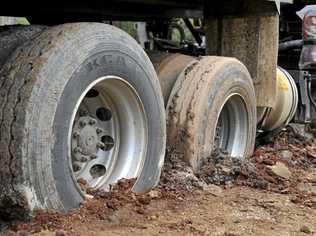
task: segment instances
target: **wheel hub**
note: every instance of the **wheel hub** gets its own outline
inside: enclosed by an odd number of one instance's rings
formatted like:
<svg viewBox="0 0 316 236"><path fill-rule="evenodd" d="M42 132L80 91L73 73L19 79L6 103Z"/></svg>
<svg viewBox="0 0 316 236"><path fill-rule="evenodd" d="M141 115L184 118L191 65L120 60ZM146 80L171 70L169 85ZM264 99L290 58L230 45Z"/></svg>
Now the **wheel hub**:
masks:
<svg viewBox="0 0 316 236"><path fill-rule="evenodd" d="M97 121L89 116L79 117L79 120L75 123L74 128L72 144L73 144L72 151L74 156L76 160L85 162L85 160L94 159L97 155L98 150L101 146L101 139L103 131L97 127Z"/></svg>

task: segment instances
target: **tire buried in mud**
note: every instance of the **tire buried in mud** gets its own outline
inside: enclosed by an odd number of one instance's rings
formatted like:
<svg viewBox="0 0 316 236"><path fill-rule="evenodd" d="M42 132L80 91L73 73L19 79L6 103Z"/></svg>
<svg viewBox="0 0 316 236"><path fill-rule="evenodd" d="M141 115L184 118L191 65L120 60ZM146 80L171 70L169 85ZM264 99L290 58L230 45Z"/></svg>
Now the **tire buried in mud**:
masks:
<svg viewBox="0 0 316 236"><path fill-rule="evenodd" d="M148 191L158 183L165 153L165 114L161 91L155 70L142 48L126 33L112 26L96 23L75 23L52 27L44 31L33 40L29 41L17 49L7 61L1 72L0 89L0 119L1 137L0 141L1 159L1 180L0 207L2 216L6 218L29 216L34 209L47 209L51 208L63 211L76 207L83 201L85 194L77 178L79 174L74 173L73 152L82 153L79 162L87 161L87 157L98 160L100 152L103 159L109 149L113 148L115 154L114 163L109 169L110 176L98 183L98 188L108 188L110 184L121 178L137 178L132 191L139 192ZM105 106L100 110L92 106L90 111L89 101L83 105L87 110L77 118L82 101L102 93L104 96L93 103L102 105L105 100L114 109L110 114ZM114 139L104 134L101 138L99 134L108 131L95 127L96 122L104 124L102 128L107 127L117 135ZM123 158L128 151L132 151L127 160ZM135 104L136 108L130 108L129 104ZM136 164L130 160L140 160ZM113 118L113 123L106 123ZM124 165L126 160L129 166Z"/></svg>
<svg viewBox="0 0 316 236"><path fill-rule="evenodd" d="M168 133L167 138L168 150L176 155L172 155L168 158L183 158L193 169L196 174L204 166L215 151L221 151L231 156L241 158L249 157L253 152L255 142L256 128L256 104L255 93L253 83L248 71L242 63L235 59L231 58L207 56L192 62L187 67L179 76L171 93L167 107L167 127Z"/></svg>

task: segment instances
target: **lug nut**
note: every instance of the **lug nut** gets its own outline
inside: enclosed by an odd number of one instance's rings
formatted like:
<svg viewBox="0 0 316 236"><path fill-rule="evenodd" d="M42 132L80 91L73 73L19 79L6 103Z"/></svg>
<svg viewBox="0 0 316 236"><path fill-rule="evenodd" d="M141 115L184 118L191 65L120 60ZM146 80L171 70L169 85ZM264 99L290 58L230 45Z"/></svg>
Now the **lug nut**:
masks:
<svg viewBox="0 0 316 236"><path fill-rule="evenodd" d="M87 158L83 156L81 158L81 162L87 162Z"/></svg>
<svg viewBox="0 0 316 236"><path fill-rule="evenodd" d="M74 154L75 153L81 152L81 148L79 147L75 147L73 150Z"/></svg>
<svg viewBox="0 0 316 236"><path fill-rule="evenodd" d="M89 122L90 125L92 125L96 124L96 120L92 119L90 119Z"/></svg>
<svg viewBox="0 0 316 236"><path fill-rule="evenodd" d="M81 168L77 163L73 163L73 171L76 172L80 170Z"/></svg>
<svg viewBox="0 0 316 236"><path fill-rule="evenodd" d="M82 127L86 126L87 123L86 122L82 120L82 121L79 122L79 125Z"/></svg>
<svg viewBox="0 0 316 236"><path fill-rule="evenodd" d="M97 157L97 155L96 154L92 154L91 156L90 154L90 159L96 159Z"/></svg>
<svg viewBox="0 0 316 236"><path fill-rule="evenodd" d="M96 129L97 134L99 134L103 132L103 129L99 128Z"/></svg>
<svg viewBox="0 0 316 236"><path fill-rule="evenodd" d="M75 138L80 136L78 135L80 135L78 131L75 131L73 134L74 139Z"/></svg>

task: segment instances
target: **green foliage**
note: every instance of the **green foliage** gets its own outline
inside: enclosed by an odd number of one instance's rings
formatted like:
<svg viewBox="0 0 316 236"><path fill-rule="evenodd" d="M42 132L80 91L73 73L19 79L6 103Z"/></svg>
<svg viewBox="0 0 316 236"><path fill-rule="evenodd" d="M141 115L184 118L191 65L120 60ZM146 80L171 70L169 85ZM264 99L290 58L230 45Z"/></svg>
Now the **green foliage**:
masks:
<svg viewBox="0 0 316 236"><path fill-rule="evenodd" d="M134 38L137 38L137 36L136 23L134 22L120 22L120 28L129 34Z"/></svg>

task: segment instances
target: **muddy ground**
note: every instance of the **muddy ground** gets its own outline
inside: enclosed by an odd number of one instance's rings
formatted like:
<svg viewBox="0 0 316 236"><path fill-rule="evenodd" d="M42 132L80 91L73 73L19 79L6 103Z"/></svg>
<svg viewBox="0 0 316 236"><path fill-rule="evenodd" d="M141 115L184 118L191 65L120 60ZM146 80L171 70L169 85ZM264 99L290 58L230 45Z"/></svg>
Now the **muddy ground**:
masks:
<svg viewBox="0 0 316 236"><path fill-rule="evenodd" d="M74 209L66 215L55 212L37 212L35 218L30 221L8 222L3 223L2 233L8 235L140 235L223 235L227 236L248 235L316 235L316 139L306 137L289 127L287 131L282 132L273 137L266 137L261 140L253 156L249 161L242 161L229 157L220 150L210 157L206 166L197 176L193 175L188 167L181 163L181 156L168 149L167 163L163 171L161 182L159 186L147 194L139 195L129 192L134 180L123 180L113 187L112 191L107 193L88 190L92 197L82 204L81 209Z"/></svg>

